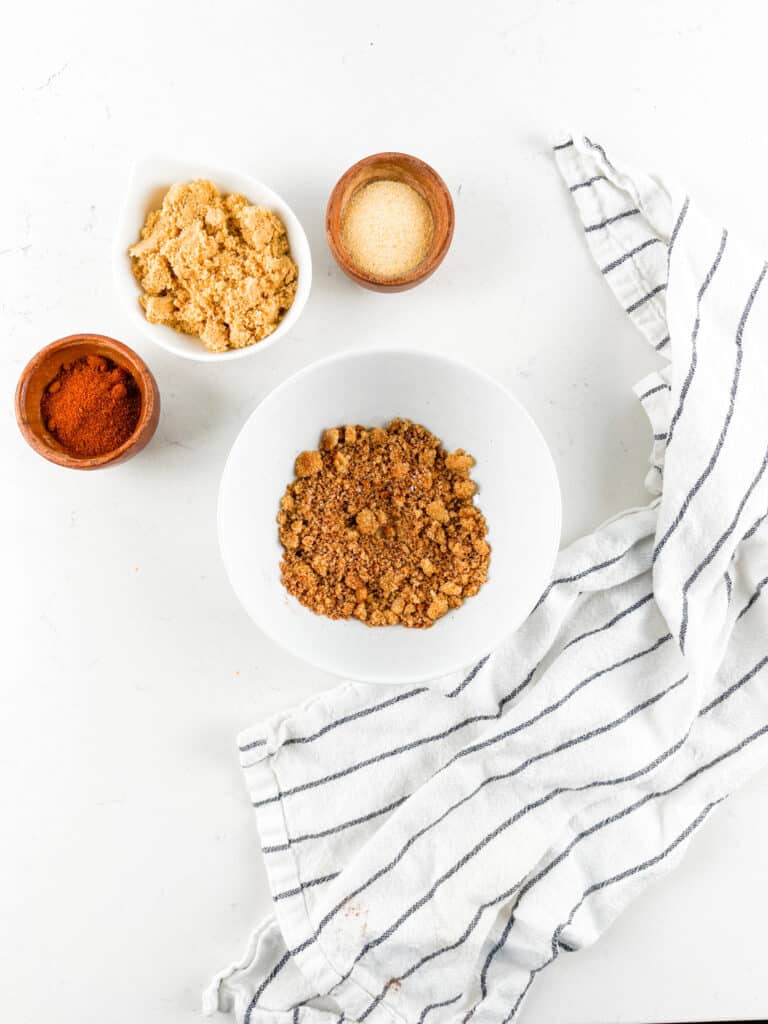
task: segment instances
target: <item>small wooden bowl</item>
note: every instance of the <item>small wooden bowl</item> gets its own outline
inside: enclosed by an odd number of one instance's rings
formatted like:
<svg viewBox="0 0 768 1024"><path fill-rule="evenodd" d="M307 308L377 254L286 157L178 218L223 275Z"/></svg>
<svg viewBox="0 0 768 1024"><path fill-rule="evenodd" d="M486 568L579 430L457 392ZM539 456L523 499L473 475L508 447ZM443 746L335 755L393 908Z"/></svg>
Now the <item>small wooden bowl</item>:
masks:
<svg viewBox="0 0 768 1024"><path fill-rule="evenodd" d="M15 403L16 416L19 427L28 444L40 455L48 460L66 468L88 470L114 465L132 457L145 447L155 432L160 415L160 398L156 382L150 370L141 358L127 346L111 338L96 334L75 334L53 342L38 352L27 365L22 373L16 390ZM45 389L64 364L88 355L98 355L109 359L132 375L141 394L141 410L134 433L119 447L113 451L93 457L79 457L68 452L47 428L41 416L41 401Z"/></svg>
<svg viewBox="0 0 768 1024"><path fill-rule="evenodd" d="M437 269L449 248L453 236L455 215L450 193L444 181L431 166L412 156L394 152L385 152L366 157L350 167L338 181L329 198L326 214L326 234L330 249L338 265L349 278L366 288L383 292L398 292L412 288L426 279ZM359 188L377 180L394 180L404 182L416 190L429 205L434 224L432 243L425 257L415 268L398 277L382 279L369 274L354 264L343 245L341 227L347 203Z"/></svg>

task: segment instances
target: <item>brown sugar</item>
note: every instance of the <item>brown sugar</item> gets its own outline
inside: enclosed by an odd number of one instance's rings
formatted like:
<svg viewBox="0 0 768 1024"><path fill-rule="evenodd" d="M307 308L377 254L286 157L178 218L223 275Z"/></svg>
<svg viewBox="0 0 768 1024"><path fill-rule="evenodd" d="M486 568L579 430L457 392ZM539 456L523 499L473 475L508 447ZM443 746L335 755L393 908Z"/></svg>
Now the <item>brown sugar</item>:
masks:
<svg viewBox="0 0 768 1024"><path fill-rule="evenodd" d="M148 320L200 338L209 350L216 352L253 345L272 333L294 301L299 272L290 254L286 230L281 220L269 210L253 205L241 194L222 194L210 181L198 180L172 186L163 198L161 209L148 213L139 241L129 249L133 273L143 292L139 301Z"/></svg>
<svg viewBox="0 0 768 1024"><path fill-rule="evenodd" d="M307 608L334 619L355 617L370 626L401 625L424 629L478 591L487 578L490 556L485 518L473 502L475 487L469 476L475 460L461 449L447 454L430 430L404 419L395 419L384 429L353 425L332 427L323 432L318 450L300 453L296 461L296 479L285 490L278 515L279 535L285 552L281 564L283 586Z"/></svg>

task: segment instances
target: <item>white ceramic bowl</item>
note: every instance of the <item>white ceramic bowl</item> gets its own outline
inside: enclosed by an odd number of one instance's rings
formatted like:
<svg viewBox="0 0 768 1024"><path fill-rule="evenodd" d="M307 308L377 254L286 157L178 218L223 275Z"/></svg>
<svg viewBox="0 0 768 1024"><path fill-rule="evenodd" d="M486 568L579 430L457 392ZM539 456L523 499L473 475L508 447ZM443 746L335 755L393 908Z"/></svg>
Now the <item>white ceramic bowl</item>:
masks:
<svg viewBox="0 0 768 1024"><path fill-rule="evenodd" d="M557 476L547 445L528 413L500 384L477 370L446 358L413 351L389 349L346 353L314 363L287 380L264 399L244 425L228 457L220 488L218 514L219 536L224 565L237 595L254 622L288 651L322 669L347 678L374 683L412 683L442 676L478 661L524 620L548 581L560 540L561 504ZM313 614L285 591L280 582L281 547L275 523L279 500L293 476L294 459L300 451L317 446L323 428L338 424L383 425L398 415L423 424L441 438L446 449L464 448L476 457L477 503L487 518L492 549L489 578L478 594L425 630L391 627L370 628L356 620L335 621Z"/></svg>
<svg viewBox="0 0 768 1024"><path fill-rule="evenodd" d="M148 159L136 163L132 169L129 187L115 239L113 254L114 278L118 292L140 330L162 348L185 358L206 362L230 360L262 352L286 334L298 320L309 295L312 275L310 246L301 224L287 203L266 185L251 177L203 164L170 160ZM267 207L279 216L286 228L292 257L298 266L298 288L292 305L272 334L257 344L220 353L210 352L199 339L175 331L167 326L147 322L138 301L141 291L132 273L128 250L139 238L147 213L158 208L165 193L172 184L206 177L222 191L242 193L253 204Z"/></svg>

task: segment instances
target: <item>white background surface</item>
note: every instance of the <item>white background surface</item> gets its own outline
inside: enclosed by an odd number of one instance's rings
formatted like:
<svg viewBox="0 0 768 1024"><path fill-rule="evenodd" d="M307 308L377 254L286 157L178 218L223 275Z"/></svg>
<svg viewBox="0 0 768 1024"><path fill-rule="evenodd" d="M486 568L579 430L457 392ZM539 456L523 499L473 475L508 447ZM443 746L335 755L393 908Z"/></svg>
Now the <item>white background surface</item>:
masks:
<svg viewBox="0 0 768 1024"><path fill-rule="evenodd" d="M138 1L127 5L26 2L4 12L0 253L2 636L0 735L0 1002L3 1024L56 1020L57 1024L185 1024L198 1020L200 991L214 971L241 953L248 931L270 906L253 823L233 749L239 728L327 687L332 680L291 659L258 634L237 604L221 569L215 534L216 489L225 456L248 412L275 384L317 356L376 343L412 344L465 357L509 385L533 413L553 450L564 492L566 541L629 504L639 503L651 432L628 389L655 363L599 280L548 152L548 131L573 122L643 166L666 169L723 220L768 247L768 214L762 200L767 159L763 3L593 2L290 4ZM259 357L222 366L187 363L155 348L134 330L113 296L108 253L130 163L143 154L194 157L253 173L285 196L303 222L313 249L316 283L302 319L293 334ZM768 898L764 877L768 776L764 774L727 803L692 847L682 867L637 902L591 951L561 959L540 980L524 1010L523 1024L766 1016L768 999L763 940ZM162 390L163 415L156 439L138 459L110 471L81 475L46 464L24 445L13 422L12 389L27 358L49 341L80 329L106 333L130 343L148 359ZM325 199L339 174L360 156L392 147L433 162L451 187L458 217L454 245L437 276L411 293L386 297L358 290L334 268L322 235Z"/></svg>

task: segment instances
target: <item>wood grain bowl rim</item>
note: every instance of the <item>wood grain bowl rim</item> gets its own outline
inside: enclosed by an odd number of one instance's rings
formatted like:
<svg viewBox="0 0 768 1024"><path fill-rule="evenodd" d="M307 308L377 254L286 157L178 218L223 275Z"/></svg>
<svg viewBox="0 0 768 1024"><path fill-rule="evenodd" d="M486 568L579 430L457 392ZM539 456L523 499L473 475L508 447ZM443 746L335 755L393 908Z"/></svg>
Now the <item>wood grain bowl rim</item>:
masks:
<svg viewBox="0 0 768 1024"><path fill-rule="evenodd" d="M133 349L109 336L87 332L73 334L56 340L40 349L29 361L20 375L15 395L15 412L18 425L23 437L35 452L49 461L65 468L84 470L98 469L125 461L137 454L148 444L155 432L160 415L160 396L156 381L147 364ZM141 409L135 429L128 439L113 451L90 457L79 457L68 452L56 442L52 444L44 425L36 429L30 422L27 412L28 392L39 373L52 356L61 354L63 364L66 360L65 352L76 347L92 347L92 352L103 356L128 367L141 393Z"/></svg>
<svg viewBox="0 0 768 1024"><path fill-rule="evenodd" d="M417 157L401 152L389 151L369 155L351 165L337 181L329 197L326 212L326 236L331 253L342 271L355 282L369 289L386 292L394 292L406 290L426 280L441 264L452 242L455 223L455 210L450 191L444 180L433 167ZM386 177L375 175L376 168L385 165L401 165L417 179L428 184L424 191L418 190L429 206L436 227L444 221L443 231L435 232L429 251L411 271L393 278L380 278L359 268L348 255L341 239L341 222L346 205L358 189L375 180L391 180L391 174ZM351 180L366 171L370 171L366 181L360 183L344 200L344 195ZM436 216L436 196L444 203L444 217Z"/></svg>

